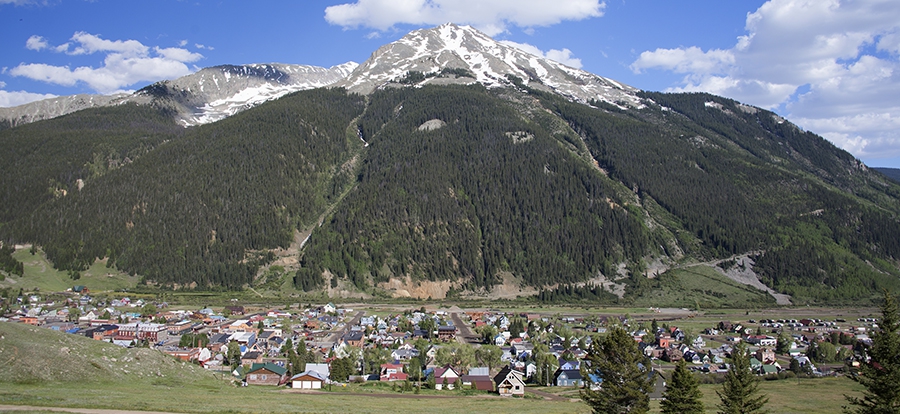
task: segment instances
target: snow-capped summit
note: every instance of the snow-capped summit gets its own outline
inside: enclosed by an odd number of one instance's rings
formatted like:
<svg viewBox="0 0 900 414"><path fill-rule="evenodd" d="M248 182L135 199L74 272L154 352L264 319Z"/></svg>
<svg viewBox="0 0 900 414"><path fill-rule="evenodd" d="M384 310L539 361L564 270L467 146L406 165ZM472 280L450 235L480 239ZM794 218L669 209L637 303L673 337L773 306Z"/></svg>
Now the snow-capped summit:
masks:
<svg viewBox="0 0 900 414"><path fill-rule="evenodd" d="M186 126L198 125L216 121L270 100L278 98L292 92L328 86L348 76L359 65L353 61L328 68L306 65L278 64L222 65L202 69L192 74L173 80L160 81L130 94L126 93L111 95L77 95L56 97L9 108L0 108L0 120L6 120L13 126L56 117L87 108L118 105L126 103L148 104L155 101L175 108L179 122Z"/></svg>
<svg viewBox="0 0 900 414"><path fill-rule="evenodd" d="M488 87L508 87L512 85L509 75L515 76L532 88L553 92L577 102L603 101L620 106L641 107L636 88L526 52L515 47L498 42L472 27L449 23L434 28L417 30L392 43L379 47L363 65L351 62L327 68L306 65L278 64L223 65L206 68L177 79L157 82L134 93L105 96L97 95L79 95L49 99L11 108L0 108L0 121L5 120L12 126L52 118L90 107L117 105L130 102L141 104L157 103L173 107L180 123L186 126L198 125L217 121L262 103L296 91L321 87L346 87L350 92L366 94L389 85L458 84L480 83Z"/></svg>
<svg viewBox="0 0 900 414"><path fill-rule="evenodd" d="M214 122L264 102L278 98L292 92L328 86L346 77L358 64L353 61L329 68L304 65L276 64L226 65L205 68L193 74L182 77L175 80L158 82L135 93L139 96L152 96L156 98L170 98L180 106L180 121L186 125L195 125Z"/></svg>
<svg viewBox="0 0 900 414"><path fill-rule="evenodd" d="M510 86L507 75L514 75L533 87L552 91L574 100L584 102L595 100L639 106L639 100L635 95L638 89L545 58L533 55L514 47L499 42L471 27L449 23L433 28L413 31L397 41L383 46L373 53L369 59L358 67L344 80L333 85L346 87L349 91L366 94L391 83L415 81L420 84L431 83L481 83L488 87ZM432 75L422 79L404 79L411 72ZM449 72L444 69L456 69Z"/></svg>

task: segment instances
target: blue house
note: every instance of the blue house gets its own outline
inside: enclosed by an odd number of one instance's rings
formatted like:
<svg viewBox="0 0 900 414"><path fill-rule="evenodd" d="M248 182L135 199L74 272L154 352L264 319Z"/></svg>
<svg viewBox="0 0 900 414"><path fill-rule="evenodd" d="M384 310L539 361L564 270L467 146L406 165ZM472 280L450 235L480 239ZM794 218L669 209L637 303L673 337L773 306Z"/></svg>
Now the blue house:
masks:
<svg viewBox="0 0 900 414"><path fill-rule="evenodd" d="M555 372L554 377L553 383L557 386L573 386L580 387L584 385L583 377L582 376L580 370L575 369L565 370L560 369Z"/></svg>

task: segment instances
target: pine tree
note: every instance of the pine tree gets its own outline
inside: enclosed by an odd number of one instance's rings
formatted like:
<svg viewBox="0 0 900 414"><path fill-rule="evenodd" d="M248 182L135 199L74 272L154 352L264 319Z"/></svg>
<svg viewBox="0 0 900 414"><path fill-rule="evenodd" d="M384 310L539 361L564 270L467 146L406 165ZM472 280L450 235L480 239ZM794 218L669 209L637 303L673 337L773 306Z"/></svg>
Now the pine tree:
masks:
<svg viewBox="0 0 900 414"><path fill-rule="evenodd" d="M718 405L721 414L736 414L763 413L768 412L763 409L769 398L765 396L757 396L759 379L751 370L749 352L743 342L739 342L732 351L732 363L725 376L725 380L722 391L716 391L722 403Z"/></svg>
<svg viewBox="0 0 900 414"><path fill-rule="evenodd" d="M652 388L652 378L649 374L647 359L639 350L635 341L625 330L615 326L603 340L593 342L585 359L586 368L584 374L586 386L581 392L581 398L597 413L646 413L649 409L649 393ZM594 382L590 375L599 376L599 389L592 389Z"/></svg>
<svg viewBox="0 0 900 414"><path fill-rule="evenodd" d="M846 396L851 405L856 407L845 407L845 412L856 413L895 413L900 412L900 335L900 312L893 296L885 289L883 303L881 307L883 317L879 323L880 330L873 334L871 346L867 350L867 354L870 358L868 363L860 365L858 374L850 378L866 387L862 398Z"/></svg>
<svg viewBox="0 0 900 414"><path fill-rule="evenodd" d="M699 389L697 380L687 369L683 359L678 362L666 389L663 394L664 400L660 403L663 414L679 414L704 413L704 407L701 400L702 394Z"/></svg>

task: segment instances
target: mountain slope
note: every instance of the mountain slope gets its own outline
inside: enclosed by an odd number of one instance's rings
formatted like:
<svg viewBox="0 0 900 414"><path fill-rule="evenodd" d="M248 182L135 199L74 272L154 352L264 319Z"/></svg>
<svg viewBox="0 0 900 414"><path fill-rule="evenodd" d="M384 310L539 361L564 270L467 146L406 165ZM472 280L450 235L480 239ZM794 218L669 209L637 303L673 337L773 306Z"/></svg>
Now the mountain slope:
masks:
<svg viewBox="0 0 900 414"><path fill-rule="evenodd" d="M770 112L712 95L641 92L504 46L469 28L447 25L411 34L381 49L338 84L352 89L322 88L294 93L209 124L187 129L177 127L173 115L255 85L269 85L289 75L280 67L216 68L185 82L203 89L164 82L140 92L157 104L96 109L0 131L0 170L7 179L0 182L0 240L38 243L57 267L77 271L101 258L149 283L203 289L238 288L252 282L277 249L288 246L296 229L312 232L300 251L293 281L302 290L441 298L461 292L478 295L497 289L525 290L556 298L588 292L599 301L619 301L680 286L687 273L666 273L696 262L715 263L724 271L758 279L777 292L791 294L795 303L842 304L877 299L879 288L900 288L900 186L814 134L800 129ZM254 81L225 79L230 71L247 72Z"/></svg>
<svg viewBox="0 0 900 414"><path fill-rule="evenodd" d="M18 126L41 120L54 118L88 108L115 106L130 103L161 106L169 109L182 126L193 126L214 122L270 100L276 99L292 92L328 86L344 78L358 65L354 61L329 68L291 64L275 64L227 65L205 68L194 73L174 80L157 82L131 94L65 96L38 101L16 107L0 108L0 129Z"/></svg>
<svg viewBox="0 0 900 414"><path fill-rule="evenodd" d="M44 202L28 210L18 210L0 231L42 245L48 257L58 268L78 271L86 268L98 258L109 257L109 264L153 282L174 285L225 286L235 288L251 281L260 262L271 260L267 254L253 251L288 246L294 229L301 224L310 223L339 192L349 172L340 169L362 145L356 136L347 135L347 126L362 110L361 97L338 90L317 89L291 95L219 122L169 135L171 139L124 166L94 177L79 165L60 175L67 179L59 185L69 190L56 197L44 197ZM82 112L25 126L36 130L50 128L68 118L80 118ZM16 129L0 132L0 146L18 137ZM121 108L107 108L113 120ZM7 193L5 201L15 200L13 193ZM12 170L22 165L10 160Z"/></svg>
<svg viewBox="0 0 900 414"><path fill-rule="evenodd" d="M463 69L448 76L438 76L420 80L417 84L473 83L477 82L490 88L511 86L509 75L525 80L531 87L554 92L571 99L582 102L596 100L614 103L623 103L635 106L639 104L636 97L637 89L584 71L568 67L557 62L532 55L514 47L503 44L468 26L446 24L433 28L413 31L397 41L381 47L365 62L354 70L346 79L334 84L352 91L367 94L378 88L403 80L410 71L422 74L437 74L446 69Z"/></svg>
<svg viewBox="0 0 900 414"><path fill-rule="evenodd" d="M172 81L161 81L135 92L135 96L150 96L175 106L178 110L180 122L187 126L205 124L217 121L264 102L278 98L292 92L328 86L346 77L358 65L352 61L342 65L326 68L304 65L270 64L228 65L205 68L197 72Z"/></svg>
<svg viewBox="0 0 900 414"><path fill-rule="evenodd" d="M895 181L900 183L900 169L894 168L872 168L881 173Z"/></svg>

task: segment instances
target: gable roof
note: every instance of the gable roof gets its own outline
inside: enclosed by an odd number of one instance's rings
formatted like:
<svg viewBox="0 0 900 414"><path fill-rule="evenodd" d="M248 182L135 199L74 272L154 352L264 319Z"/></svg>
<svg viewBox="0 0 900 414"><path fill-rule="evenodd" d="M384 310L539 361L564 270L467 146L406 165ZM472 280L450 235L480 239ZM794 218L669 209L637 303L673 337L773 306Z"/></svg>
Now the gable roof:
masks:
<svg viewBox="0 0 900 414"><path fill-rule="evenodd" d="M495 375L493 379L495 383L498 387L504 382L515 382L520 383L524 385L523 373L512 369L508 366L506 366L496 375Z"/></svg>
<svg viewBox="0 0 900 414"><path fill-rule="evenodd" d="M290 378L291 381L300 380L313 380L326 381L324 375L317 371L313 370L307 370Z"/></svg>
<svg viewBox="0 0 900 414"><path fill-rule="evenodd" d="M274 373L280 376L284 375L287 371L286 368L282 367L270 362L264 363L254 363L251 367L249 371L247 372L248 374L256 371L264 369Z"/></svg>
<svg viewBox="0 0 900 414"><path fill-rule="evenodd" d="M572 370L557 370L554 377L555 379L561 377L559 376L565 375L565 378L572 380L582 380L583 378L581 374L580 370L574 369Z"/></svg>
<svg viewBox="0 0 900 414"><path fill-rule="evenodd" d="M452 376L447 372L452 372L454 378L455 377L459 377L459 375L454 368L453 368L449 365L445 365L447 366L436 368L435 371L435 378L438 378L448 376Z"/></svg>

